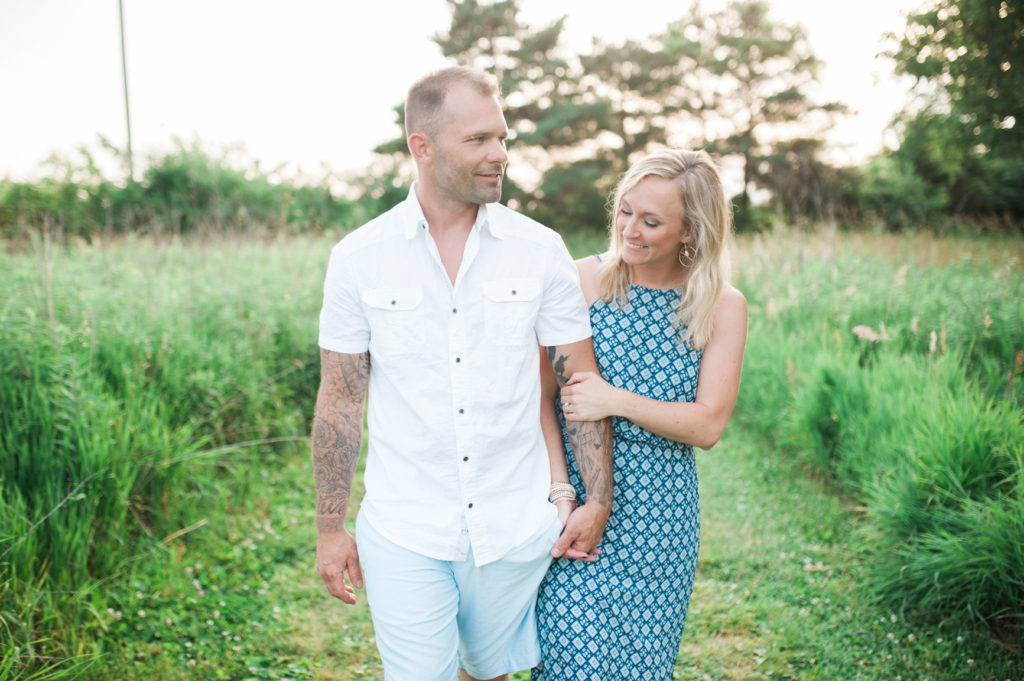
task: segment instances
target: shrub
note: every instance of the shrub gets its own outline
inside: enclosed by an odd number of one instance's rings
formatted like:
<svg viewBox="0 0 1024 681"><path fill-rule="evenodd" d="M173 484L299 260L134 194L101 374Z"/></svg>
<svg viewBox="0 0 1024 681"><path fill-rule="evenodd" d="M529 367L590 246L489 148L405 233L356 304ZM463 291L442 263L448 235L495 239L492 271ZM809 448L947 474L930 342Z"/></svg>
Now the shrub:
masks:
<svg viewBox="0 0 1024 681"><path fill-rule="evenodd" d="M920 266L921 250L903 251L909 241L894 243L888 238L845 235L832 245L753 241L755 248L747 254L739 287L748 294L751 318L737 418L808 468L828 478L865 508L866 520L862 551L872 567L870 588L881 600L933 616L971 619L975 622L1019 621L1024 615L1024 566L1022 562L1024 449L1020 371L1024 360L1024 282L1013 256L1021 247L1013 241L999 241L1004 265L978 256L985 241L960 239L950 243L957 260Z"/></svg>

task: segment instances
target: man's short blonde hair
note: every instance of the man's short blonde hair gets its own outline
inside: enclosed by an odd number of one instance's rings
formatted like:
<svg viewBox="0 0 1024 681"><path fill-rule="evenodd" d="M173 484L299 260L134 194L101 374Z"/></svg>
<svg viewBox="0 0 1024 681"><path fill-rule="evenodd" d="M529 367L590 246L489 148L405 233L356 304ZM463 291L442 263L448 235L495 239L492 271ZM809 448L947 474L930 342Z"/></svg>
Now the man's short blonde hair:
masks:
<svg viewBox="0 0 1024 681"><path fill-rule="evenodd" d="M439 131L444 117L444 103L449 88L456 83L466 83L475 88L481 95L500 97L500 87L495 77L487 72L461 66L455 66L442 69L426 75L412 85L405 100L405 116L406 138L415 133L422 133L433 139Z"/></svg>

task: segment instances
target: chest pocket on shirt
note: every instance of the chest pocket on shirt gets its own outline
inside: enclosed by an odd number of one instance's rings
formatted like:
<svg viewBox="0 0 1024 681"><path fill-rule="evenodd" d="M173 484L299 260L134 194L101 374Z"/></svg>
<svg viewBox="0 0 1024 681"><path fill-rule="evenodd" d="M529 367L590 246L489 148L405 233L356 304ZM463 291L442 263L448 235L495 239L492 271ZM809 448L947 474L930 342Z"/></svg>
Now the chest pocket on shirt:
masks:
<svg viewBox="0 0 1024 681"><path fill-rule="evenodd" d="M536 345L536 339L533 333L534 323L539 306L541 285L539 279L532 278L492 280L484 283L483 287L485 312L485 326L488 339L499 345Z"/></svg>
<svg viewBox="0 0 1024 681"><path fill-rule="evenodd" d="M425 333L422 289L413 287L390 287L363 290L362 299L367 308L367 314L371 329L370 334L370 354L389 355L408 354L418 352L423 346Z"/></svg>

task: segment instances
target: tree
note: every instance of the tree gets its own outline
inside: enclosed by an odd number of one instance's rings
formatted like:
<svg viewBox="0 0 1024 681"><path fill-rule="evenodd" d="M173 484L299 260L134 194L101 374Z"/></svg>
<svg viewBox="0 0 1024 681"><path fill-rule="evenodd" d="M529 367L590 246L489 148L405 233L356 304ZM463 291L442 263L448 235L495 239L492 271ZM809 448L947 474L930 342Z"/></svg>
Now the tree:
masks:
<svg viewBox="0 0 1024 681"><path fill-rule="evenodd" d="M986 149L963 123L962 117L952 113L943 113L930 108L915 114L905 113L896 116L895 124L900 133L900 147L891 153L901 166L909 168L938 195L945 197L941 208L946 214L1006 217L1008 223L1024 215L1024 165L1019 156L1003 150Z"/></svg>
<svg viewBox="0 0 1024 681"><path fill-rule="evenodd" d="M700 66L716 83L715 97L706 110L705 124L714 136L712 150L724 155L736 154L742 157L743 183L737 202L737 228L749 227L747 210L750 206L750 190L756 184L758 166L780 142L797 137L820 136L846 108L836 103L814 104L807 91L816 81L821 62L814 56L802 27L773 22L767 2L743 0L731 3L719 12L703 17L698 14L670 25L668 34L685 36L688 31L692 33L695 20L700 18L699 31L695 38L700 46Z"/></svg>
<svg viewBox="0 0 1024 681"><path fill-rule="evenodd" d="M588 161L581 167L576 167L581 142L596 138L610 124L606 102L581 87L581 66L578 58L568 53L561 44L564 16L546 26L534 27L520 22L520 0L446 0L452 12L452 22L448 32L433 37L445 56L454 58L457 63L486 70L497 77L503 93L510 132L511 174L516 174L517 164L533 175L532 187L507 182L503 194L509 205L559 229L585 227L596 222L603 225L602 169Z"/></svg>
<svg viewBox="0 0 1024 681"><path fill-rule="evenodd" d="M541 190L548 195L573 181L586 182L585 189L576 188L575 194L586 207L586 224L603 224L607 222L606 201L620 177L634 160L654 148L668 145L673 137L685 131L683 146L703 147L703 131L701 116L710 97L706 90L708 81L698 69L697 53L700 47L686 36L661 34L617 44L594 41L592 53L580 57L583 74L579 83L579 97L597 117L599 127L588 137L579 141L580 152L568 162L555 167L545 177ZM578 201L573 210L582 214Z"/></svg>
<svg viewBox="0 0 1024 681"><path fill-rule="evenodd" d="M612 153L618 161L618 170L625 170L631 160L655 146L663 146L684 121L698 120L710 99L709 94L700 92L702 85L707 83L700 72L698 59L700 46L685 36L669 34L653 35L643 41L627 41L619 45L595 42L593 54L581 56L585 76L582 83L595 101L600 101L607 110L604 151Z"/></svg>
<svg viewBox="0 0 1024 681"><path fill-rule="evenodd" d="M773 145L793 137L806 137L808 124L823 129L842 106L813 104L804 90L815 80L819 63L811 52L801 27L773 24L764 1L734 2L717 14L705 15L697 4L660 34L619 44L595 43L590 55L569 55L560 42L565 17L539 28L526 25L519 20L519 0L446 0L453 14L450 29L433 37L445 55L458 63L490 71L500 80L510 129L510 174L520 177L521 186L507 181L503 195L509 204L560 229L565 224L588 228L606 224L605 205L609 193L628 165L653 147L672 145L742 156L745 173L738 222L749 216L749 190L758 182L757 163L771 155ZM378 146L377 152L405 154L404 139Z"/></svg>
<svg viewBox="0 0 1024 681"><path fill-rule="evenodd" d="M818 222L855 219L855 201L851 189L858 183L859 177L853 169L832 167L821 159L825 143L819 138L798 138L779 143L759 163L752 175L754 181L759 187L770 190L773 196L772 205L788 222L806 218Z"/></svg>
<svg viewBox="0 0 1024 681"><path fill-rule="evenodd" d="M452 14L449 30L432 36L444 55L458 64L481 69L495 75L501 88L510 132L511 173L520 177L519 184L506 178L503 197L512 206L528 210L538 198L526 185L535 185L559 158L567 158L580 140L597 135L603 124L604 114L600 104L582 99L576 84L580 73L578 59L566 53L561 45L564 16L546 26L534 27L519 21L520 0L446 0ZM404 139L397 139L375 148L378 153L406 153ZM400 124L404 122L402 106L395 108Z"/></svg>
<svg viewBox="0 0 1024 681"><path fill-rule="evenodd" d="M1024 14L1014 0L932 0L928 9L908 16L906 30L895 47L885 54L895 61L897 71L914 77L918 82L939 89L946 97L950 111L960 117L962 126L974 143L1001 154L1020 156L1024 149L1024 86ZM889 34L889 40L896 40L896 36Z"/></svg>
<svg viewBox="0 0 1024 681"><path fill-rule="evenodd" d="M937 221L947 200L943 191L923 180L913 167L898 156L891 155L874 157L861 169L863 179L859 186L858 203L864 211L881 219L889 230L896 231L913 226L919 227L928 223Z"/></svg>
<svg viewBox="0 0 1024 681"><path fill-rule="evenodd" d="M908 15L906 30L901 37L887 36L896 45L885 54L895 61L896 71L916 78L918 100L916 110L902 112L894 122L901 136L900 148L893 152L903 166L909 167L946 199L945 212L954 214L993 215L1019 219L1024 215L1024 119L1024 14L1012 0L932 0L925 10Z"/></svg>

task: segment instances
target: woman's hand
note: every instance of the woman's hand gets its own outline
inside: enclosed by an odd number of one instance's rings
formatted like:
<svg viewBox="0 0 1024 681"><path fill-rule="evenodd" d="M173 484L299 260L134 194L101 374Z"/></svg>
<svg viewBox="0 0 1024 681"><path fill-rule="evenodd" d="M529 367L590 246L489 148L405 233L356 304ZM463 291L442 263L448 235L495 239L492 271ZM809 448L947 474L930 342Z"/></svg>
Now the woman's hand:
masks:
<svg viewBox="0 0 1024 681"><path fill-rule="evenodd" d="M564 528L572 512L576 507L576 502L567 498L563 498L554 502L556 507L559 519L563 528Z"/></svg>
<svg viewBox="0 0 1024 681"><path fill-rule="evenodd" d="M615 388L605 381L599 374L592 372L577 372L572 375L560 392L560 399L563 413L568 421L596 421L615 414L614 407L616 396L620 389Z"/></svg>

